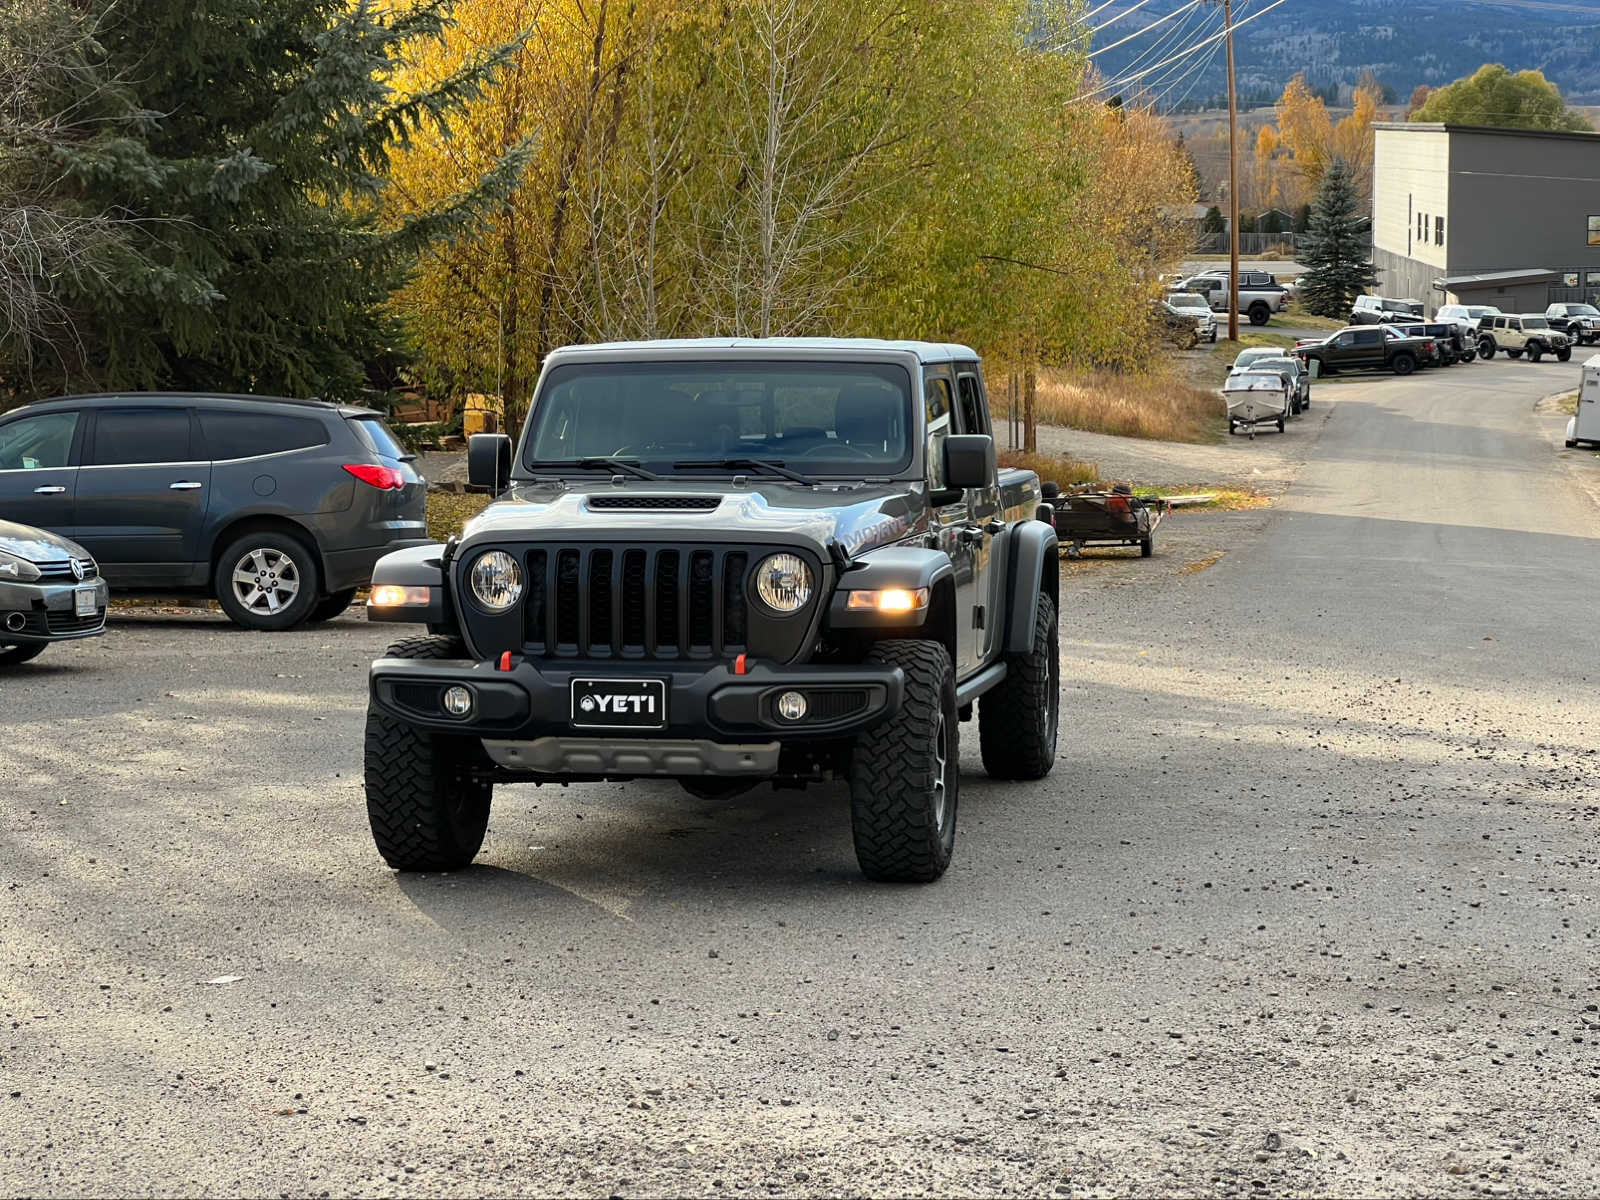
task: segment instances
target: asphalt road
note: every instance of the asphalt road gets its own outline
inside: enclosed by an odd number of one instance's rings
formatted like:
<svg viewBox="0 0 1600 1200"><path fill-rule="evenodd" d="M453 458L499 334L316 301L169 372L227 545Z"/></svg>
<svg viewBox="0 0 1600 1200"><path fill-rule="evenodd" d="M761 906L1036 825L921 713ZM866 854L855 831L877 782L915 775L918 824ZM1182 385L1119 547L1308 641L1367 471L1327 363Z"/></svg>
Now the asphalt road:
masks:
<svg viewBox="0 0 1600 1200"><path fill-rule="evenodd" d="M211 618L124 618L101 642L58 649L1 682L0 1194L651 1194L1024 1193L1593 1194L1600 1186L1600 1145L1593 1136L1600 993L1593 606L1600 510L1590 496L1595 456L1562 453L1555 421L1532 414L1534 398L1576 383L1577 366L1493 362L1395 380L1319 385L1317 407L1282 436L1305 439L1305 467L1271 512L1201 518L1228 552L1181 563L1183 538L1154 560L1066 574L1063 655L1070 707L1058 770L1042 785L989 785L967 740L957 861L942 883L922 888L870 886L855 875L842 793L753 793L729 805L698 803L668 784L501 790L481 865L452 877L395 877L370 848L358 780L365 665L386 638L356 618L288 636L244 635Z"/></svg>

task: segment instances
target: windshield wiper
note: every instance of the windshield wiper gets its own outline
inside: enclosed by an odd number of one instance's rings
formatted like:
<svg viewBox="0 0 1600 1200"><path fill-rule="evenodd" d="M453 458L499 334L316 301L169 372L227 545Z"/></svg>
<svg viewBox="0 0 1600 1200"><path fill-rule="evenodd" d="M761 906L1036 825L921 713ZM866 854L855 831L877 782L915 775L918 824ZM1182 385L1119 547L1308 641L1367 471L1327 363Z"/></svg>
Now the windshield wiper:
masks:
<svg viewBox="0 0 1600 1200"><path fill-rule="evenodd" d="M661 476L633 463L620 459L608 457L583 457L563 460L536 460L525 464L531 469L561 468L594 469L604 469L646 480L661 480Z"/></svg>
<svg viewBox="0 0 1600 1200"><path fill-rule="evenodd" d="M749 470L781 477L810 486L817 486L818 481L799 472L787 469L783 462L751 458L724 458L722 459L677 461L672 464L675 469L716 468L735 470Z"/></svg>

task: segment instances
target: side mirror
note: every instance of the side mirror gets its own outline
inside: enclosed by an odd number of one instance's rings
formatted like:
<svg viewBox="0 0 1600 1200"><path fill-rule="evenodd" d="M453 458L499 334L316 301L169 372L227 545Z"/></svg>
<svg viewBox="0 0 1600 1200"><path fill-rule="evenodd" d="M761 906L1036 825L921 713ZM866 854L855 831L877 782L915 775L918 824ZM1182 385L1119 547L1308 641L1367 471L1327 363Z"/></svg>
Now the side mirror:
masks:
<svg viewBox="0 0 1600 1200"><path fill-rule="evenodd" d="M484 433L471 435L468 441L468 473L469 487L497 494L509 483L512 457L512 446L510 438L503 434Z"/></svg>
<svg viewBox="0 0 1600 1200"><path fill-rule="evenodd" d="M980 489L992 486L997 478L996 457L993 437L982 434L950 435L944 439L943 446L946 487L960 489Z"/></svg>

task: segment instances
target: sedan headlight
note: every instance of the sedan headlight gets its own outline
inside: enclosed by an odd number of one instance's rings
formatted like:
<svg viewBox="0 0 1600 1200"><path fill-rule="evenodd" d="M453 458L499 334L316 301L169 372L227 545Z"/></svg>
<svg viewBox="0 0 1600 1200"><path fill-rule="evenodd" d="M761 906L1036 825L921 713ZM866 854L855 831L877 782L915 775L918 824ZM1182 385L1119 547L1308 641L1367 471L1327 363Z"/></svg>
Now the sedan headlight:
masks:
<svg viewBox="0 0 1600 1200"><path fill-rule="evenodd" d="M804 608L812 598L814 582L812 571L802 558L789 552L770 556L761 562L756 569L756 590L763 603L769 608L781 614L792 614Z"/></svg>
<svg viewBox="0 0 1600 1200"><path fill-rule="evenodd" d="M479 556L470 569L471 590L480 606L491 613L501 613L515 605L523 591L522 571L514 558L503 551L491 550Z"/></svg>
<svg viewBox="0 0 1600 1200"><path fill-rule="evenodd" d="M0 580L27 581L37 580L41 574L40 569L32 562L19 556L0 549Z"/></svg>

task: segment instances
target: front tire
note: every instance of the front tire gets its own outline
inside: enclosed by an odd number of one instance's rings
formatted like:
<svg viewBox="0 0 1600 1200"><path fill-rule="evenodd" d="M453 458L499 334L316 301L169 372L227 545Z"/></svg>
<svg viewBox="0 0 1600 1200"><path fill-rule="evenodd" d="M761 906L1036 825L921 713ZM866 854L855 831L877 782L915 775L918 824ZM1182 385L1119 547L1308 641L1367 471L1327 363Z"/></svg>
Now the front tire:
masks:
<svg viewBox="0 0 1600 1200"><path fill-rule="evenodd" d="M47 644L42 642L0 645L0 668L21 665L34 659L44 652Z"/></svg>
<svg viewBox="0 0 1600 1200"><path fill-rule="evenodd" d="M983 765L991 778L1006 780L1034 780L1045 777L1053 767L1058 741L1059 713L1059 636L1056 609L1051 597L1041 594L1036 603L1033 648L1027 655L1008 655L1006 679L979 700L979 731ZM1141 556L1153 554L1153 540L1148 533L1141 542Z"/></svg>
<svg viewBox="0 0 1600 1200"><path fill-rule="evenodd" d="M1567 347L1556 351L1555 356L1557 360L1564 363L1570 361L1572 354L1571 348Z"/></svg>
<svg viewBox="0 0 1600 1200"><path fill-rule="evenodd" d="M1530 362L1537 363L1541 361L1544 352L1542 348L1536 345L1528 347L1527 355Z"/></svg>
<svg viewBox="0 0 1600 1200"><path fill-rule="evenodd" d="M452 871L468 867L483 843L491 807L493 784L476 776L471 767L469 741L415 728L391 716L369 701L364 750L364 777L367 811L375 845L387 864L397 871ZM455 639L435 635L403 639L387 648L385 657L428 660L465 658L465 647Z"/></svg>
<svg viewBox="0 0 1600 1200"><path fill-rule="evenodd" d="M299 625L309 618L318 597L320 580L316 554L308 544L289 533L267 529L235 539L218 558L214 592L224 612L237 626L258 631L284 631Z"/></svg>
<svg viewBox="0 0 1600 1200"><path fill-rule="evenodd" d="M1496 347L1493 342L1486 339L1479 342L1478 354L1486 362L1492 360L1496 351Z"/></svg>
<svg viewBox="0 0 1600 1200"><path fill-rule="evenodd" d="M321 599L313 606L307 619L309 622L318 623L335 619L349 608L356 594L356 589L347 589L329 595Z"/></svg>
<svg viewBox="0 0 1600 1200"><path fill-rule="evenodd" d="M895 638L875 643L867 657L870 664L900 667L906 680L902 707L895 716L858 737L851 755L850 788L854 844L861 871L870 879L894 882L932 882L944 874L953 855L959 787L959 738L953 665L947 650L939 643Z"/></svg>

